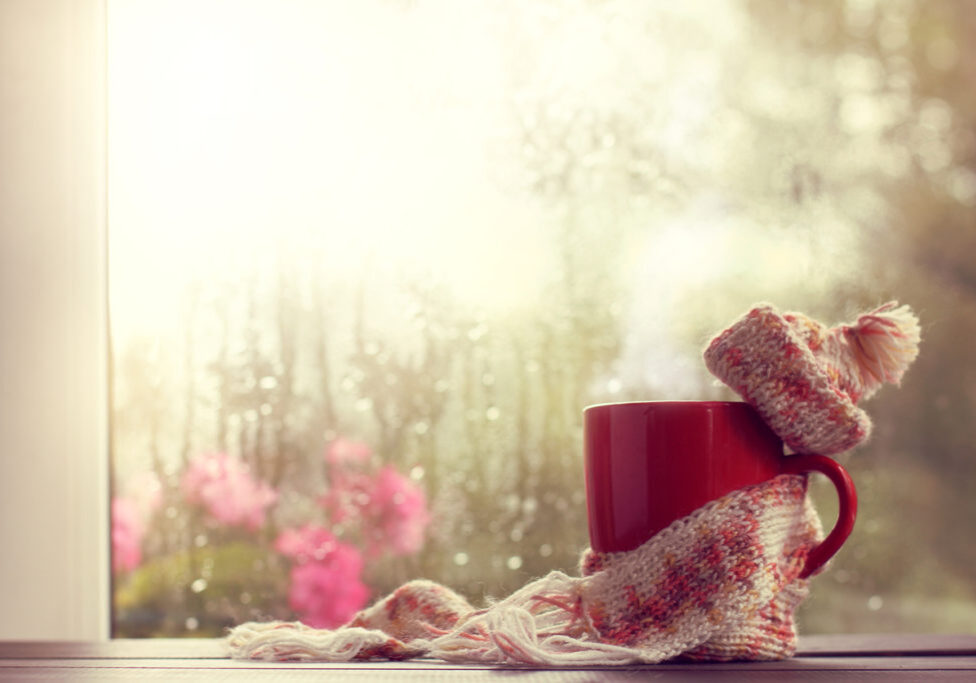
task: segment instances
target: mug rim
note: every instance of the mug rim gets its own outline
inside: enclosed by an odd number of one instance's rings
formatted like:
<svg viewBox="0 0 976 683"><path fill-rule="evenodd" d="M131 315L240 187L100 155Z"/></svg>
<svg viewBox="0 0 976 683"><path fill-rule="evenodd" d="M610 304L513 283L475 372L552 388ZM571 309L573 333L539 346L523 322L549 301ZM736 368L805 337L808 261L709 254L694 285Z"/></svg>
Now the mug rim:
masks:
<svg viewBox="0 0 976 683"><path fill-rule="evenodd" d="M689 399L682 399L674 400L669 399L665 400L630 401L614 402L607 402L588 405L583 408L583 413L595 409L602 409L618 407L638 406L693 405L716 408L740 406L752 406L744 401L699 400Z"/></svg>

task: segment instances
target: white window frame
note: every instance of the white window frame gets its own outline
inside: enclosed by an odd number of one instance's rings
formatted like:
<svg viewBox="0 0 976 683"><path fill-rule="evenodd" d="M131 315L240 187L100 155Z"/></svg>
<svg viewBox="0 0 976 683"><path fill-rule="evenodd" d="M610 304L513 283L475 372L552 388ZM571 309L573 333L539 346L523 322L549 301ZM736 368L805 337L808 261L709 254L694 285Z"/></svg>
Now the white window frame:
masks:
<svg viewBox="0 0 976 683"><path fill-rule="evenodd" d="M0 7L0 398L0 639L95 640L109 637L110 594L108 486L108 351L106 281L106 0L2 0Z"/></svg>

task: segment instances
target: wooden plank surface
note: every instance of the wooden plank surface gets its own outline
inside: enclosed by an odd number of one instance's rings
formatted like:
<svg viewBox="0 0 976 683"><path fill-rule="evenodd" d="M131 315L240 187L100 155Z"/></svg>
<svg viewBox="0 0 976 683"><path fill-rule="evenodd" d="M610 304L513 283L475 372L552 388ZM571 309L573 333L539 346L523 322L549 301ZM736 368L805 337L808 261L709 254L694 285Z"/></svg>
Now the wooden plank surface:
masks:
<svg viewBox="0 0 976 683"><path fill-rule="evenodd" d="M227 656L221 641L216 639L198 639L158 638L154 639L120 639L86 642L34 641L0 641L0 659L50 658L57 659L99 658L142 659L223 659ZM811 657L836 655L883 656L906 655L965 655L976 656L976 635L906 634L848 634L800 636L797 657Z"/></svg>
<svg viewBox="0 0 976 683"><path fill-rule="evenodd" d="M0 642L0 681L77 680L267 680L285 678L296 680L464 680L601 681L625 681L649 678L659 680L796 680L800 681L925 680L976 680L976 636L904 635L851 635L847 636L811 636L801 639L799 656L784 661L701 664L671 664L613 667L583 667L553 670L521 667L465 666L426 659L403 662L319 663L281 663L233 661L227 658L220 640L184 639L115 640L99 642Z"/></svg>

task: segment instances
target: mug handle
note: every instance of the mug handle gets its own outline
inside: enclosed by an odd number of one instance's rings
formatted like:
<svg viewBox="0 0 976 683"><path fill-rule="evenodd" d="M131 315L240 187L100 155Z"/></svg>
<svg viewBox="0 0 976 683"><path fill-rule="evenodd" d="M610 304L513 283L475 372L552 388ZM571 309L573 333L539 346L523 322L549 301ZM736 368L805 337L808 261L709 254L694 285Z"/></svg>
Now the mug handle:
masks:
<svg viewBox="0 0 976 683"><path fill-rule="evenodd" d="M841 465L831 458L815 454L798 454L784 457L783 474L802 474L813 471L826 475L837 489L839 502L838 519L833 529L820 545L809 552L804 569L798 578L805 579L821 568L839 549L847 539L853 529L857 511L857 496L853 481L848 473Z"/></svg>

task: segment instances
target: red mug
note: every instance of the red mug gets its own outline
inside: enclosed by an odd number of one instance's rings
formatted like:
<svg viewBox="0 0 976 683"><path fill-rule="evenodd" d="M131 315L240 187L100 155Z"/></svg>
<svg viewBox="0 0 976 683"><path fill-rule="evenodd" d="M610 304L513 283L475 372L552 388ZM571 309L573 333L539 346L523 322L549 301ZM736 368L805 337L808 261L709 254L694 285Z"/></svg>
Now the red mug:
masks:
<svg viewBox="0 0 976 683"><path fill-rule="evenodd" d="M784 455L782 442L750 405L742 402L692 401L657 401L595 405L584 409L584 459L589 532L592 550L603 553L633 550L660 531L709 502L745 486L761 483L782 474L824 473L837 488L840 503L837 523L823 542L810 553L800 578L807 578L836 553L852 531L857 511L856 491L848 472L833 459L819 455Z"/></svg>

